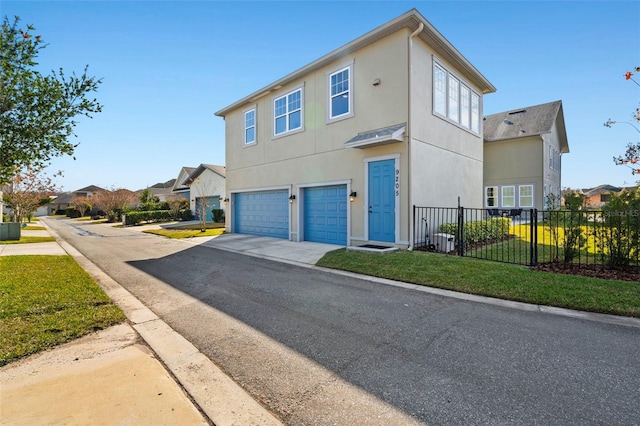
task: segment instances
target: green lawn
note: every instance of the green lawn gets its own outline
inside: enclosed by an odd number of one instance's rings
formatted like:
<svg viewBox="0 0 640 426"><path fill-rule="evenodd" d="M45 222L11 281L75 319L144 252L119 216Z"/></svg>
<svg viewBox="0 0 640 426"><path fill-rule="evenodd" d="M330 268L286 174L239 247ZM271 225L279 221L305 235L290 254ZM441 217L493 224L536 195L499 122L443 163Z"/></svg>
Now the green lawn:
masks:
<svg viewBox="0 0 640 426"><path fill-rule="evenodd" d="M145 230L143 232L177 239L186 238L210 236L215 236L223 234L225 230L225 223L219 223L209 222L205 224L206 231L202 232L202 224L198 223L194 223L183 225L174 225L165 228Z"/></svg>
<svg viewBox="0 0 640 426"><path fill-rule="evenodd" d="M84 270L69 256L0 256L0 366L26 356L121 322L125 319L123 312L118 308Z"/></svg>
<svg viewBox="0 0 640 426"><path fill-rule="evenodd" d="M635 317L640 317L640 284L636 282L607 280L573 275L556 274L531 270L527 267L483 260L466 258L434 253L413 251L399 251L388 254L365 253L340 249L326 254L316 265L320 266L349 271L384 278L467 293L536 304Z"/></svg>
<svg viewBox="0 0 640 426"><path fill-rule="evenodd" d="M21 235L20 240L8 240L0 241L0 244L20 244L31 243L52 242L57 240L52 236L27 236Z"/></svg>

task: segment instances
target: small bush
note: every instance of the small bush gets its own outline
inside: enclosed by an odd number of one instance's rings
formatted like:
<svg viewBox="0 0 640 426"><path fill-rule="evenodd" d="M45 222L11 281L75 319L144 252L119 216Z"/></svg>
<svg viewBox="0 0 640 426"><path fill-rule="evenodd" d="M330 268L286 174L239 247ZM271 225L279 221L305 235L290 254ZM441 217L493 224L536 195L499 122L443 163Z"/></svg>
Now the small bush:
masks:
<svg viewBox="0 0 640 426"><path fill-rule="evenodd" d="M70 218L78 218L82 216L81 212L76 210L74 207L67 207L65 211L66 216Z"/></svg>
<svg viewBox="0 0 640 426"><path fill-rule="evenodd" d="M193 215L190 209L183 209L185 210L181 210L179 214L179 219L185 221L190 221L193 219Z"/></svg>
<svg viewBox="0 0 640 426"><path fill-rule="evenodd" d="M225 219L224 210L220 209L212 209L213 219L214 222L219 223L224 222Z"/></svg>

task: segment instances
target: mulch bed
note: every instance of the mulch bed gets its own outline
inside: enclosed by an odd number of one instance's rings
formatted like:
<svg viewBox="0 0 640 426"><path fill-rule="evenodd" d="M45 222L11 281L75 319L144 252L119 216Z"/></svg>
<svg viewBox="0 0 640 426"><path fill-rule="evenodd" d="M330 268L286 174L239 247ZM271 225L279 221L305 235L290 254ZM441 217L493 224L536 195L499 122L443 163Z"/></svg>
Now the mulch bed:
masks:
<svg viewBox="0 0 640 426"><path fill-rule="evenodd" d="M548 263L544 263L530 269L555 273L569 274L592 277L611 280L620 280L625 281L640 282L640 268L616 269L603 268L602 266L596 265L569 265L559 262L552 262Z"/></svg>

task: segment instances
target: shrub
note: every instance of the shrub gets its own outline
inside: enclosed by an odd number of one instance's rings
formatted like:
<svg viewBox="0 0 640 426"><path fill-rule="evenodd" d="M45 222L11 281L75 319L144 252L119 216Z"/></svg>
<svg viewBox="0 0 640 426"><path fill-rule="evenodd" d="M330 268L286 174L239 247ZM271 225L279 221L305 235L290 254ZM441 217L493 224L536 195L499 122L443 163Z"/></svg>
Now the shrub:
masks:
<svg viewBox="0 0 640 426"><path fill-rule="evenodd" d="M65 211L66 216L70 218L78 218L82 216L81 212L77 211L74 207L67 207Z"/></svg>
<svg viewBox="0 0 640 426"><path fill-rule="evenodd" d="M213 219L214 222L219 223L224 222L225 219L224 210L220 209L212 209Z"/></svg>
<svg viewBox="0 0 640 426"><path fill-rule="evenodd" d="M169 221L174 219L171 210L154 210L152 211L133 211L126 214L124 220L124 225L135 225L144 222L150 223L151 222L156 222Z"/></svg>
<svg viewBox="0 0 640 426"><path fill-rule="evenodd" d="M184 209L179 211L179 219L185 221L189 221L193 219L193 215L191 210L189 209Z"/></svg>
<svg viewBox="0 0 640 426"><path fill-rule="evenodd" d="M509 235L510 218L499 218L495 217L485 220L465 222L463 226L463 238L465 247L480 243L484 243L501 240ZM457 235L458 223L445 223L438 227L439 232L453 235Z"/></svg>

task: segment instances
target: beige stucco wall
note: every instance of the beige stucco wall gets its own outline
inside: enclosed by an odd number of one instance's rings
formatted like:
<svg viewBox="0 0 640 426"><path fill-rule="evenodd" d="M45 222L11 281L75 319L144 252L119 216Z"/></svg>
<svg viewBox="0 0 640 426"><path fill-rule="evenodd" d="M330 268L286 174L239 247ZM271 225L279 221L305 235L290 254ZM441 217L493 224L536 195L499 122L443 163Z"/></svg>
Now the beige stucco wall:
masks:
<svg viewBox="0 0 640 426"><path fill-rule="evenodd" d="M479 135L467 130L433 113L432 96L433 63L435 58L443 65L455 74L455 69L448 63L435 56L435 52L420 40L415 40L412 52L412 91L411 144L412 204L419 206L436 206L455 207L459 196L464 207L482 207L483 144L481 127ZM480 90L458 75L465 84L473 89L482 98Z"/></svg>
<svg viewBox="0 0 640 426"><path fill-rule="evenodd" d="M560 152L560 144L557 124L554 124L550 133L543 135L544 145L543 153L544 159L542 164L543 182L544 187L541 196L541 205L544 206L544 198L547 194L544 194L544 189L554 194L559 198L561 194L561 164L562 154L559 158L558 170L554 170L549 167L549 147L553 148L558 152Z"/></svg>
<svg viewBox="0 0 640 426"><path fill-rule="evenodd" d="M458 197L466 207L482 207L483 144L480 136L432 114L432 89L433 51L420 39L414 38L411 51L411 76L408 68L410 31L405 28L277 90L254 99L226 115L226 172L228 193L252 190L287 188L298 198L290 207L291 239L300 240L301 197L305 186L326 183L347 183L349 191L357 191L358 197L349 206L349 244L367 239L367 159L395 158L399 176L399 194L396 199L396 243L403 246L409 243L412 205L431 206L456 206ZM327 74L349 64L353 66L353 81L354 117L327 124L326 119L327 91ZM304 117L304 131L273 138L273 100L299 87L303 87ZM393 125L409 122L404 141L361 149L344 147L345 142L359 133ZM244 111L256 108L257 143L244 147ZM233 218L233 205L226 219L228 229ZM482 94L477 88L465 81L476 93ZM410 101L413 114L408 116ZM440 61L452 70L451 64Z"/></svg>
<svg viewBox="0 0 640 426"><path fill-rule="evenodd" d="M522 185L533 184L535 193L534 204L536 208L541 208L542 204L543 179L542 174L543 161L546 157L543 151L543 144L539 135L503 141L489 142L484 143L484 186Z"/></svg>
<svg viewBox="0 0 640 426"><path fill-rule="evenodd" d="M284 187L289 187L299 200L291 206L290 224L293 239L301 238L297 233L301 188L307 185L338 182L348 183L349 189L358 192L356 200L349 204L351 223L349 236L359 240L365 236L365 176L365 158L398 155L402 182L408 182L405 143L401 142L363 149L345 148L344 143L361 132L386 127L407 121L407 43L408 31L403 30L343 58L328 66L255 101L245 107L232 112L226 118L226 167L227 187L229 192ZM353 64L353 85L354 117L326 124L327 86L327 74L351 63ZM304 131L277 138L273 138L273 100L297 87L303 87L304 105ZM244 111L256 107L257 123L257 144L243 147ZM408 206L402 205L399 214L401 220L399 241L408 241ZM400 197L407 199L406 189L402 187ZM380 85L373 85L374 79L380 79ZM232 214L227 214L228 221L232 219Z"/></svg>

